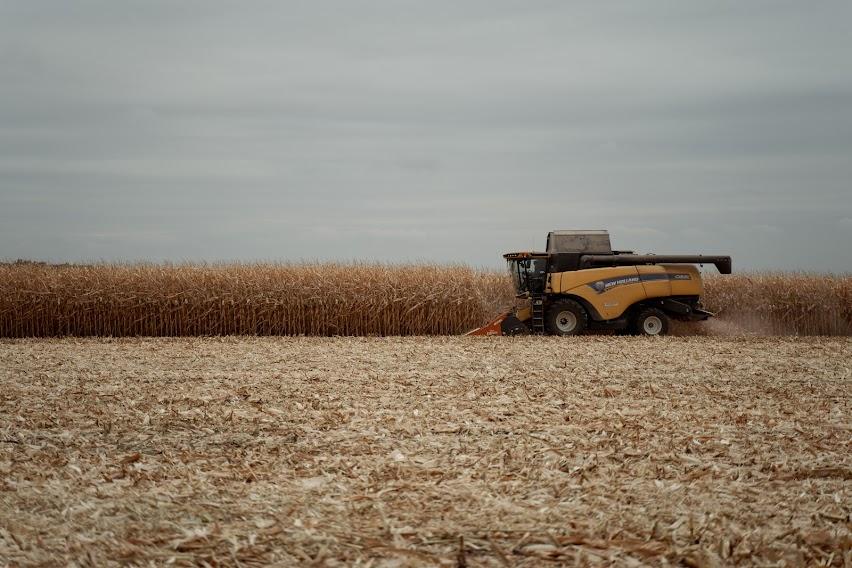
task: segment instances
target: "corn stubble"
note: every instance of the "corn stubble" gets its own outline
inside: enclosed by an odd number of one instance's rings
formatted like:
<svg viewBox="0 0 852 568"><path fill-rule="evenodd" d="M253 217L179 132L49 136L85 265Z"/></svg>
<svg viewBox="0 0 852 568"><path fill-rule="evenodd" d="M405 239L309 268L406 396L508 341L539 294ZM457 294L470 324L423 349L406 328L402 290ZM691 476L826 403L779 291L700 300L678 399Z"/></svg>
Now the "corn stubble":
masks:
<svg viewBox="0 0 852 568"><path fill-rule="evenodd" d="M12 566L84 565L89 566L423 566L517 567L564 566L850 566L852 455L849 451L850 338L715 338L527 337L497 341L458 337L374 338L239 338L76 339L0 341L0 564Z"/></svg>
<svg viewBox="0 0 852 568"><path fill-rule="evenodd" d="M503 272L473 269L462 265L412 265L313 263L291 264L164 265L146 264L45 265L33 263L0 264L0 337L115 336L306 335L316 336L353 335L454 335L470 330L510 307L514 301L511 283ZM773 273L757 273L707 278L705 304L720 316L715 324L703 327L711 332L795 335L852 335L852 277Z"/></svg>

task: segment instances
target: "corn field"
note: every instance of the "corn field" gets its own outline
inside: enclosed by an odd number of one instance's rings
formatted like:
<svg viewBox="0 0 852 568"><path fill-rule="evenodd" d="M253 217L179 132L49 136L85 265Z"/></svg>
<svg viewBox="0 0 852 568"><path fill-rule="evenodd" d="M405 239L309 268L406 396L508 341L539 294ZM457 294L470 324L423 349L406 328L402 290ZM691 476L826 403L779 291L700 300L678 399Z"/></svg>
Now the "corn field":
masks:
<svg viewBox="0 0 852 568"><path fill-rule="evenodd" d="M0 337L106 336L305 335L433 335L456 334L480 325L511 292L503 274L477 271L464 266L353 264L263 264L189 265L117 264L48 266L29 263L0 265Z"/></svg>
<svg viewBox="0 0 852 568"><path fill-rule="evenodd" d="M756 333L762 335L814 335L845 336L852 335L852 275L822 275L802 273L745 273L728 276L713 276L705 279L705 294L703 301L707 308L718 315L717 320L723 330L729 333Z"/></svg>
<svg viewBox="0 0 852 568"><path fill-rule="evenodd" d="M315 263L285 264L175 265L134 264L52 265L25 262L0 265L0 337L114 336L305 335L453 335L475 328L513 304L512 287L505 273L451 265L407 265ZM713 277L706 279L705 305L720 316L711 329L724 332L793 335L852 335L852 277L770 273Z"/></svg>

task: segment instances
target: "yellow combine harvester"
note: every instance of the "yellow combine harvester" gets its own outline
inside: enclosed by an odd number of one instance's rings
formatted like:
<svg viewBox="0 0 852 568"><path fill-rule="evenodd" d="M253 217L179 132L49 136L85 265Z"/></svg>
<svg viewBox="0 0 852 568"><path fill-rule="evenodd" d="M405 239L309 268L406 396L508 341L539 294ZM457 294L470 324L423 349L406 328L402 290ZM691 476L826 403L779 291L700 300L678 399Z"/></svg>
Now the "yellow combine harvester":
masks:
<svg viewBox="0 0 852 568"><path fill-rule="evenodd" d="M529 334L577 335L588 329L610 329L618 332L642 335L663 335L668 332L670 318L686 321L700 321L714 315L702 308L700 300L704 287L697 264L714 264L721 274L731 274L731 256L681 255L638 255L630 251L612 251L607 231L552 231L548 235L546 252L517 252L505 254L518 298L529 299L529 305L498 317L487 325L472 331L467 335L508 335Z"/></svg>

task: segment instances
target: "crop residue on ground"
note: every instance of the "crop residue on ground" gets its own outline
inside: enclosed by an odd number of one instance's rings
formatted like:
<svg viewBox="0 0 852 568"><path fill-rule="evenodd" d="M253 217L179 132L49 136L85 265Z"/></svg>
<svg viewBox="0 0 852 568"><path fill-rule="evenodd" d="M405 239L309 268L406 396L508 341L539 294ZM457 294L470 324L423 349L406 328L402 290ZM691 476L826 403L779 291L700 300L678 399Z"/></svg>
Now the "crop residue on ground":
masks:
<svg viewBox="0 0 852 568"><path fill-rule="evenodd" d="M839 565L850 562L850 455L851 340L840 339L536 337L532 338L317 338L89 340L29 340L0 342L0 563L260 564L505 566L556 563L637 563Z"/></svg>

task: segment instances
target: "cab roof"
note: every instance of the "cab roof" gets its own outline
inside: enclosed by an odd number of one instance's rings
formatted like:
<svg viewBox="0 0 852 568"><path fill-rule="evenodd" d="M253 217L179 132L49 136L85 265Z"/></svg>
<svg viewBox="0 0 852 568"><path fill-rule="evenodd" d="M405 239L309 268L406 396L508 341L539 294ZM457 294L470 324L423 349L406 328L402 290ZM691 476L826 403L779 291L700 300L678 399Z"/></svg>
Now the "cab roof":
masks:
<svg viewBox="0 0 852 568"><path fill-rule="evenodd" d="M502 256L508 260L520 259L531 258L544 258L550 256L548 252L526 251L520 252L512 252L506 253Z"/></svg>

